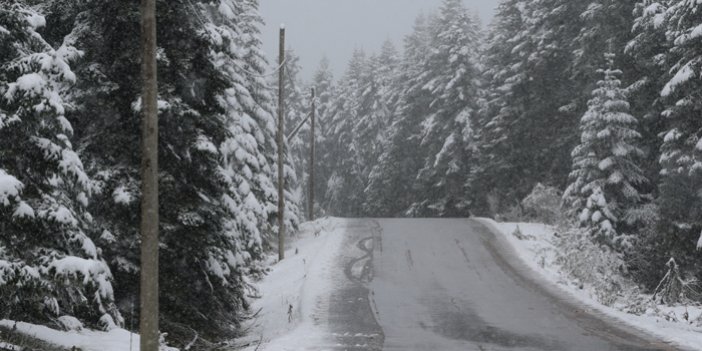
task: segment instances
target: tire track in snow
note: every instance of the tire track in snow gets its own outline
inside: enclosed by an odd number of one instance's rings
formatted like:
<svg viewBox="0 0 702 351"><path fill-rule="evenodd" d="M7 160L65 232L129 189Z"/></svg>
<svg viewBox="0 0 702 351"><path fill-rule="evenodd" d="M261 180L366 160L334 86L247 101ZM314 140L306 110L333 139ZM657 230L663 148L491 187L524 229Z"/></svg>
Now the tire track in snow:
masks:
<svg viewBox="0 0 702 351"><path fill-rule="evenodd" d="M373 279L373 259L374 251L382 249L382 243L379 239L380 233L380 225L374 221L362 220L353 220L347 231L343 251L344 255L339 260L344 272L344 280L332 295L330 303L330 326L333 336L337 343L336 348L346 350L382 350L384 342L384 335L377 321L377 309L374 305L373 292L369 290L368 285Z"/></svg>

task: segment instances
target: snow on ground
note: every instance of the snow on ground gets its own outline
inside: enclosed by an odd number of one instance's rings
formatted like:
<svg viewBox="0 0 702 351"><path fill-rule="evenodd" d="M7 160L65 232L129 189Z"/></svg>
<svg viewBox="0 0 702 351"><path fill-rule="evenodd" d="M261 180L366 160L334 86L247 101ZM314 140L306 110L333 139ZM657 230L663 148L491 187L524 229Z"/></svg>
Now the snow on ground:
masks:
<svg viewBox="0 0 702 351"><path fill-rule="evenodd" d="M138 351L140 339L138 334L131 333L126 330L117 328L108 332L96 331L84 329L77 331L61 331L38 325L22 322L18 322L7 320L0 320L0 326L12 329L16 325L18 332L47 342L54 345L70 349L74 346L84 351ZM168 351L173 351L176 349L171 349Z"/></svg>
<svg viewBox="0 0 702 351"><path fill-rule="evenodd" d="M329 344L331 340L325 340L331 333L318 324L327 323L316 323L316 319L323 318L328 308L328 297L332 288L332 266L342 244L345 224L344 219L326 218L301 225L300 232L288 243L284 261L277 263L277 256L271 257L271 272L257 285L262 298L253 301L252 311L259 311L251 323L249 333L245 339L236 341L240 344L248 344L247 350L277 351L290 350L304 350L312 345ZM291 322L289 320L288 311L291 304L293 309Z"/></svg>
<svg viewBox="0 0 702 351"><path fill-rule="evenodd" d="M489 219L478 219L484 224L492 227L504 236L514 249L521 260L530 268L549 281L555 284L564 291L581 302L596 310L624 323L662 339L696 350L702 350L702 327L693 326L684 320L683 315L687 312L689 321L702 320L702 307L696 306L674 306L658 305L659 312L655 313L650 310L644 315L629 314L615 308L602 305L594 296L591 290L575 281L562 271L556 262L558 251L552 240L556 232L555 228L547 225L531 223L499 223ZM517 228L524 235L523 239L518 239L514 234ZM679 322L666 320L664 316L675 317ZM643 296L649 300L651 296Z"/></svg>
<svg viewBox="0 0 702 351"><path fill-rule="evenodd" d="M312 222L302 224L300 232L290 240L284 261L277 263L277 256L270 256L271 271L258 285L262 297L253 301L252 311L259 311L249 327L249 336L243 342L250 344L250 349L276 351L305 349L307 345L325 344L324 339L331 333L316 325L315 318L323 317L328 307L328 297L331 286L331 266L342 244L345 220L340 219L327 218ZM117 328L107 332L84 329L77 331L61 331L38 325L8 320L0 320L0 326L12 329L16 327L18 332L60 347L71 348L75 346L84 351L138 351L140 339L138 334ZM288 323L288 307L293 306L292 321ZM162 351L177 351L177 349L162 347Z"/></svg>

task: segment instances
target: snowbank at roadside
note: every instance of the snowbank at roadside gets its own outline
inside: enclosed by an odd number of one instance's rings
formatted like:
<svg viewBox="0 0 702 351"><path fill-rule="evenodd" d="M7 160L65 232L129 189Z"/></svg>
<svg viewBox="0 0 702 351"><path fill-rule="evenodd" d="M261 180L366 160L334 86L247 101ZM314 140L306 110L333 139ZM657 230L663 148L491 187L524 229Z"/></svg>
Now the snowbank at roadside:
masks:
<svg viewBox="0 0 702 351"><path fill-rule="evenodd" d="M75 347L84 351L138 351L140 339L138 334L132 333L126 330L117 328L107 332L84 329L79 331L62 331L53 329L43 326L22 322L17 322L9 320L0 320L0 326L12 329L16 326L16 331L27 336L41 340L57 346L69 349ZM165 351L176 351L177 349L171 348L167 349L161 348Z"/></svg>
<svg viewBox="0 0 702 351"><path fill-rule="evenodd" d="M323 318L328 308L327 298L331 287L331 266L342 244L345 220L332 218L326 218L302 224L299 233L288 240L285 260L278 264L277 255L269 257L270 273L257 285L262 298L253 300L252 311L259 311L248 327L248 336L242 340L237 340L236 345L248 344L245 350L277 351L290 350L304 350L307 345L324 344L324 338L331 334L315 323L315 318ZM84 329L77 331L61 331L38 325L8 320L0 320L0 326L12 329L16 327L17 332L60 347L70 349L74 346L84 351L139 351L140 335L119 328L107 332ZM293 305L292 321L288 321L288 308ZM177 351L177 348L162 348L162 351Z"/></svg>
<svg viewBox="0 0 702 351"><path fill-rule="evenodd" d="M662 339L695 350L702 350L702 306L674 306L656 305L653 309L649 309L642 315L637 315L621 311L622 306L615 304L611 307L605 306L598 301L591 287L570 277L557 262L559 252L554 241L557 232L555 228L547 225L530 223L499 223L489 219L478 219L484 224L492 227L504 236L514 249L518 256L527 266L577 299L590 307L624 323ZM641 295L642 299L650 300L651 296Z"/></svg>
<svg viewBox="0 0 702 351"><path fill-rule="evenodd" d="M243 350L261 350L274 351L293 350L297 351L306 349L309 345L318 345L332 342L324 339L331 334L317 320L324 318L328 308L328 298L332 285L331 268L343 242L345 219L325 218L316 221L302 224L299 233L294 237L289 239L284 260L277 263L277 256L270 256L271 270L262 281L257 284L261 297L253 301L252 311L257 314L248 327L248 334L246 338L236 341L238 345L248 345ZM292 319L287 313L292 305Z"/></svg>

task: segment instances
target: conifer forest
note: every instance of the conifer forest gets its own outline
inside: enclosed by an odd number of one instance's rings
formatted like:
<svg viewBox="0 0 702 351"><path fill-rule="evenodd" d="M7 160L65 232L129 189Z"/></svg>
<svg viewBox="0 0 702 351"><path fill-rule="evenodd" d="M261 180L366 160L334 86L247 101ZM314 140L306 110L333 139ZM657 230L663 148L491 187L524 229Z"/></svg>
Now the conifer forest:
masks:
<svg viewBox="0 0 702 351"><path fill-rule="evenodd" d="M493 223L539 223L550 229L553 263L582 289L591 285L595 301L605 306L627 305L625 313L645 316L660 305L685 307L686 317L672 317L695 329L702 346L702 210L702 0L499 0L493 19L485 21L462 0L439 0L432 12L419 14L401 42L386 41L381 47L356 49L339 76L325 57L308 80L295 47L288 46L282 66L263 53L261 0L157 0L159 263L159 316L162 350L238 350L261 345L251 320L267 320L258 300L279 292L267 285L283 261L277 262L279 222L284 224L291 265L311 230L311 243L341 218L374 220L387 236L393 227L380 219L449 219L490 218ZM0 350L12 350L11 328L19 322L60 330L139 331L142 75L140 4L135 0L0 0ZM514 350L565 350L571 348L512 337ZM382 305L376 311L386 347L397 344ZM283 325L296 323L298 304L284 301L280 311ZM375 238L373 265L392 250L393 241ZM506 234L528 242L540 238L523 224ZM358 280L381 301L382 294L372 276ZM398 253L413 266L424 265L420 252ZM282 150L277 142L279 110L283 111L285 141ZM278 151L283 155L283 193L279 193ZM304 259L305 279L313 275L315 262ZM332 294L328 315L333 332L335 310ZM467 261L475 257L455 239ZM361 349L381 350L383 345L369 342ZM267 350L306 350L301 347L271 348ZM285 205L282 218L278 207L281 194ZM383 267L376 267L377 279L383 279ZM300 324L308 317L301 304ZM356 249L355 243L332 257ZM405 346L390 349L427 350Z"/></svg>

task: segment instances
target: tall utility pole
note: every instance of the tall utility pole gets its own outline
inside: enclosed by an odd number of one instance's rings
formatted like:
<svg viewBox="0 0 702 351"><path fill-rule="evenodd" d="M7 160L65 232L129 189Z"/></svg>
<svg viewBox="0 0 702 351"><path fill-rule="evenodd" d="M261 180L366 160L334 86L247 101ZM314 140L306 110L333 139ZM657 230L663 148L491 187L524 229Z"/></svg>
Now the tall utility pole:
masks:
<svg viewBox="0 0 702 351"><path fill-rule="evenodd" d="M285 26L281 25L280 31L279 56L279 85L278 108L278 129L277 133L278 153L278 207L279 249L279 261L284 260L285 248L285 227L284 222L285 206L284 181L284 101L285 49Z"/></svg>
<svg viewBox="0 0 702 351"><path fill-rule="evenodd" d="M316 91L314 87L311 90L311 130L310 153L309 178L309 207L308 211L309 216L309 220L313 221L315 216L314 211L314 205L315 195L314 190L315 182L315 127Z"/></svg>
<svg viewBox="0 0 702 351"><path fill-rule="evenodd" d="M143 81L142 104L141 147L142 151L141 168L141 215L140 222L141 244L140 293L140 332L141 336L140 351L159 351L159 254L158 250L159 234L158 165L158 117L157 103L158 95L156 49L156 0L141 0L141 16L142 76Z"/></svg>

